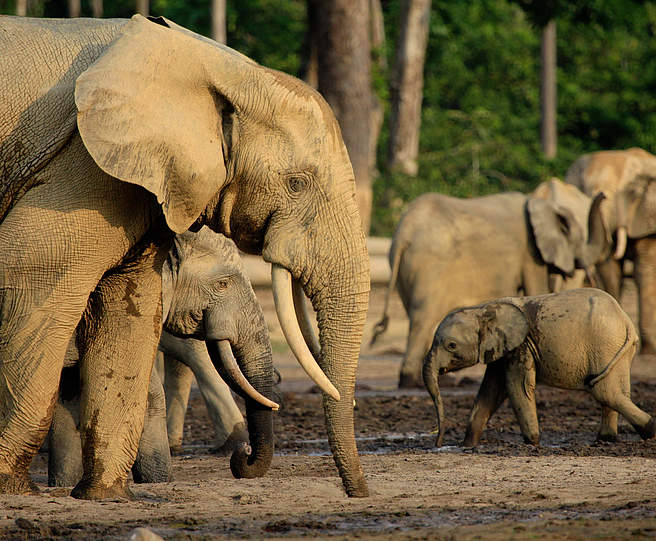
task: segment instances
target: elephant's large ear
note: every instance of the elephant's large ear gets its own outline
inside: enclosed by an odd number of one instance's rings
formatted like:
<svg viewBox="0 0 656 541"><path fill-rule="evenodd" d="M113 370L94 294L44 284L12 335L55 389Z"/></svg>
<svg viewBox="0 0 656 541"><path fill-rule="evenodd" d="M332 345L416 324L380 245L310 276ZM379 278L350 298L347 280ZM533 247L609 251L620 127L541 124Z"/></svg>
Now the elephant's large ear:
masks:
<svg viewBox="0 0 656 541"><path fill-rule="evenodd" d="M94 64L79 76L76 84L75 99L78 110L78 128L85 146L97 164L108 174L121 180L139 185L156 195L170 228L178 233L186 230L195 221L211 199L223 186L226 180L224 119L231 106L209 83L207 71L201 60L209 46L189 33L168 28L164 19L158 24L136 14L124 27L121 35Z"/></svg>
<svg viewBox="0 0 656 541"><path fill-rule="evenodd" d="M483 306L479 318L479 362L486 363L496 361L522 344L528 335L529 328L527 319L519 308L508 302L492 302Z"/></svg>
<svg viewBox="0 0 656 541"><path fill-rule="evenodd" d="M577 243L582 243L584 238L583 232L573 213L567 208L558 206L549 201L533 197L528 200L527 209L536 245L541 256L545 262L554 266L566 275L572 275L575 269L575 252Z"/></svg>

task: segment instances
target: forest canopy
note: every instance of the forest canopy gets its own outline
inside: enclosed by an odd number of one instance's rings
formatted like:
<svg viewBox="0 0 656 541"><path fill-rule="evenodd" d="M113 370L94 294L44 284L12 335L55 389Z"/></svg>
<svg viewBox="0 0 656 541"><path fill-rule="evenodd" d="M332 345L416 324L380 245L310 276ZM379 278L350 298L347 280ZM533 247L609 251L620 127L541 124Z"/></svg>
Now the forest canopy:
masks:
<svg viewBox="0 0 656 541"><path fill-rule="evenodd" d="M507 190L528 191L549 176L561 176L580 153L603 149L620 149L635 146L656 152L656 3L625 0L588 0L581 2L542 2L498 0L443 0L432 3L426 59L418 176L412 177L385 170L385 154L388 132L386 121L378 142L378 175L375 180L372 234L391 235L404 204L428 190L462 196L472 196ZM306 43L307 14L305 0L227 0L227 44L264 65L298 75L303 62ZM554 17L557 24L557 120L558 146L555 160L544 159L540 143L540 17ZM151 0L150 14L165 16L204 35L210 35L210 0ZM388 68L374 68L372 85L389 114L389 87L400 14L400 0L382 0L386 37L385 49L371 53L386 55ZM51 0L29 2L29 15L67 17L66 0ZM127 17L134 13L134 1L104 1L104 17ZM0 13L14 13L14 1L0 0ZM91 16L90 2L82 1L82 16ZM546 6L546 13L536 11L534 5Z"/></svg>

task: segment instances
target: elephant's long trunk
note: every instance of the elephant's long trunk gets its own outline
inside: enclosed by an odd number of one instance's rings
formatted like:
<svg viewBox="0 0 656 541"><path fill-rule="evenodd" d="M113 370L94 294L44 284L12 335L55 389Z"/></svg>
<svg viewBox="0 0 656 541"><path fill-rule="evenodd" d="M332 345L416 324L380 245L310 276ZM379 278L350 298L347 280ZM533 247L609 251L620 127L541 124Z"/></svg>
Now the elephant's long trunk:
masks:
<svg viewBox="0 0 656 541"><path fill-rule="evenodd" d="M437 431L436 446L441 447L442 445L444 432L444 419L443 404L440 391L439 390L437 370L435 364L435 357L429 353L423 365L423 377L424 383L433 401L435 407L437 420Z"/></svg>
<svg viewBox="0 0 656 541"><path fill-rule="evenodd" d="M273 427L272 410L237 389L233 389L241 394L245 401L250 445L250 449L245 446L235 450L230 461L231 471L236 478L254 478L263 476L269 469L273 455ZM249 339L242 341L247 345L243 347L235 346L234 351L237 362L245 377L258 392L266 397L272 397L273 375L272 355L265 324L262 318L261 329L253 340ZM215 366L219 366L222 361L216 356L220 356L218 346L214 343L208 342L208 350Z"/></svg>
<svg viewBox="0 0 656 541"><path fill-rule="evenodd" d="M330 446L347 495L353 497L368 497L368 490L360 462L355 441L354 426L354 397L356 373L370 288L368 258L364 238L361 232L354 238L359 239L360 245L352 246L349 253L334 261L330 269L322 268L317 274L327 286L322 289L311 299L317 314L321 348L320 366L339 392L341 400L337 401L324 393L323 403Z"/></svg>

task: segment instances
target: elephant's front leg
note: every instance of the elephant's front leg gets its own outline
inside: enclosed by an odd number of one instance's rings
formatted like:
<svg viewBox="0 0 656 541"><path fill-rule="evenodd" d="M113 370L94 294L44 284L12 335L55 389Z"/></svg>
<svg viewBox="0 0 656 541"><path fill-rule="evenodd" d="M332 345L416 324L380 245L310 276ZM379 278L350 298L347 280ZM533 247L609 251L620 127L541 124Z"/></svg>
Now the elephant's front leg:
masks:
<svg viewBox="0 0 656 541"><path fill-rule="evenodd" d="M144 423L150 375L161 331L161 266L169 245L164 241L165 246L150 245L137 257L123 266L121 270L105 275L92 295L85 315L80 347L82 391L80 415L84 475L70 495L84 499L100 499L131 496L127 487L127 475L135 460Z"/></svg>
<svg viewBox="0 0 656 541"><path fill-rule="evenodd" d="M520 346L517 351L508 355L506 373L506 389L526 443L537 445L540 437L536 406L535 392L536 386L536 369L532 356L525 346Z"/></svg>
<svg viewBox="0 0 656 541"><path fill-rule="evenodd" d="M489 419L496 411L506 398L505 365L504 361L497 361L487 365L483 380L480 387L469 417L465 438L463 444L464 447L474 447L478 445L483 430Z"/></svg>
<svg viewBox="0 0 656 541"><path fill-rule="evenodd" d="M656 238L650 237L637 240L634 245L635 253L635 266L634 275L638 290L639 306L639 324L642 354L656 354Z"/></svg>

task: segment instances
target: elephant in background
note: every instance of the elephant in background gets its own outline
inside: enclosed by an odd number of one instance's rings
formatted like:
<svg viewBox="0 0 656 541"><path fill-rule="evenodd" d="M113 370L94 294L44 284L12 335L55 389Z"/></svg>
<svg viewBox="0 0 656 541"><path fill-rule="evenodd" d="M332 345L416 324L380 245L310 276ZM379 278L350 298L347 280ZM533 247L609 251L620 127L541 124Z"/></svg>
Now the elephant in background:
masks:
<svg viewBox="0 0 656 541"><path fill-rule="evenodd" d="M631 320L612 296L598 289L587 288L538 296L497 299L477 306L458 309L447 315L437 328L432 345L423 365L423 376L436 408L438 423L437 445L441 446L444 433L443 406L438 385L438 374L482 363L486 365L485 374L470 414L463 446L476 447L486 423L508 396L526 442L538 445L540 437L536 407L535 388L537 383L568 389L588 391L602 405L602 417L597 439L615 442L617 434L618 411L628 420L644 440L656 436L656 420L631 402L630 370L638 343L638 336Z"/></svg>
<svg viewBox="0 0 656 541"><path fill-rule="evenodd" d="M148 383L162 327L161 272L175 234L204 225L233 239L239 248L271 262L278 314L292 350L324 392L323 405L331 450L347 495L363 497L368 493L355 442L353 412L355 377L369 294L369 261L357 206L353 170L334 114L318 93L294 77L261 66L233 50L166 20L136 15L129 20L0 18L0 253L0 477L0 493L23 493L38 490L28 476L29 465L48 432L67 345L81 321L78 339L82 382L81 419L84 475L71 494L78 499L129 498L127 476L135 460L146 408ZM291 292L310 298L318 320L320 352L316 361L305 342L318 343L299 327ZM269 426L273 412L266 406L250 403L248 425ZM180 322L179 333L194 329L202 313ZM251 468L254 457L242 457L243 470ZM258 377L241 366L248 381Z"/></svg>
<svg viewBox="0 0 656 541"><path fill-rule="evenodd" d="M164 311L164 328L158 349L169 357L165 360L165 370L153 370L151 374L146 417L135 464L132 469L134 479L139 482L160 482L168 480L170 475L170 428L179 440L173 442L180 446L190 381L185 372L178 369L178 360L186 363L196 377L222 445L232 438L231 447L239 448L249 442L252 450L248 472L251 477L263 476L269 468L273 454L273 432L271 423L265 426L250 422L245 434L244 419L225 382L219 377L217 370L244 393L253 399L247 402L247 416L251 417L249 407L254 401L276 410L278 406L261 395L271 396L274 382L271 346L263 313L243 267L236 247L232 241L203 227L198 233L188 232L177 236L164 266L162 292ZM49 435L49 485L54 486L72 486L80 479L82 471L81 442L76 428L79 405L79 371L63 375L60 396ZM256 391L239 371L239 365L250 367L249 373L257 374ZM230 468L240 469L241 452L234 452ZM207 350L221 349L220 356L211 357ZM176 401L184 401L185 411L172 405ZM222 364L213 363L220 357ZM75 358L74 353L69 353L68 358Z"/></svg>
<svg viewBox="0 0 656 541"><path fill-rule="evenodd" d="M397 288L410 322L406 350L400 373L399 387L422 387L422 362L430 347L437 324L450 310L495 298L520 294L533 295L550 292L551 273L572 276L576 268L591 269L608 249L605 232L599 218L603 195L585 205L574 205L570 211L572 189L555 179L538 190L539 196L516 193L504 193L469 199L462 199L431 193L422 195L411 203L402 217L394 235L389 256L392 272L387 291L383 317L376 327L372 343L387 327L389 299L392 289Z"/></svg>
<svg viewBox="0 0 656 541"><path fill-rule="evenodd" d="M640 148L632 148L624 151L601 151L583 155L574 162L567 171L565 180L593 198L597 193L603 192L609 200L602 210L602 218L609 233L609 241L614 244L613 254L597 265L597 271L603 288L619 300L622 289L624 262L630 259L634 264L634 276L638 290L639 327L642 353L656 353L656 156Z"/></svg>

